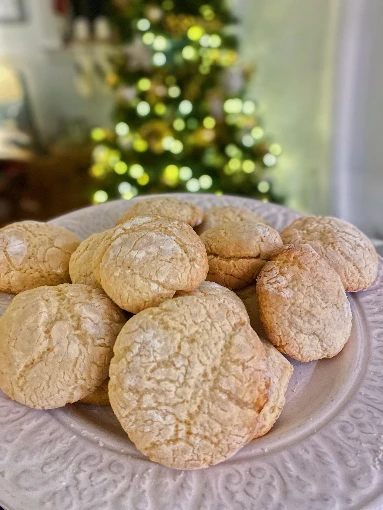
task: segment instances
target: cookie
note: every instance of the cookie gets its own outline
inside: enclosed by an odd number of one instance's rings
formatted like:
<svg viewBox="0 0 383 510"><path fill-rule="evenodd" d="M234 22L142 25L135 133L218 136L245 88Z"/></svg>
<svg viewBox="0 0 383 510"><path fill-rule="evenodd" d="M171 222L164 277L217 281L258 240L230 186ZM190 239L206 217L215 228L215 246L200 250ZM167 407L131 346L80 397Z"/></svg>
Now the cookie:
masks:
<svg viewBox="0 0 383 510"><path fill-rule="evenodd" d="M266 352L268 372L270 378L269 399L267 403L260 413L257 423L254 439L262 436L269 432L279 418L285 404L285 396L289 382L293 373L293 366L269 341L261 339Z"/></svg>
<svg viewBox="0 0 383 510"><path fill-rule="evenodd" d="M158 196L156 197L138 201L121 216L117 222L117 224L121 224L130 219L139 216L159 216L174 220L178 220L188 223L190 226L195 227L201 224L204 216L202 209L190 203L178 200L174 198Z"/></svg>
<svg viewBox="0 0 383 510"><path fill-rule="evenodd" d="M55 285L70 282L69 269L69 262L71 255L79 245L80 241L74 234L65 228L46 223L34 221L23 221L12 224L0 229L0 292L11 293L15 294L44 285Z"/></svg>
<svg viewBox="0 0 383 510"><path fill-rule="evenodd" d="M86 396L80 400L81 403L105 406L109 406L110 405L108 392L108 388L109 378L108 378L97 388L91 393Z"/></svg>
<svg viewBox="0 0 383 510"><path fill-rule="evenodd" d="M124 429L140 451L156 462L175 469L194 469L207 467L229 458L253 438L258 416L267 402L269 381L266 366L265 349L243 313L209 296L185 296L166 301L156 308L148 309L131 318L118 336L110 369L109 397L113 410Z"/></svg>
<svg viewBox="0 0 383 510"><path fill-rule="evenodd" d="M69 264L69 272L72 283L89 285L96 288L100 288L100 285L93 274L92 267L93 256L96 249L99 245L104 235L104 231L100 233L95 233L83 241L81 243L72 255Z"/></svg>
<svg viewBox="0 0 383 510"><path fill-rule="evenodd" d="M245 208L230 206L219 206L208 209L205 213L205 215L202 223L197 230L200 235L206 230L220 226L224 226L228 223L246 223L251 222L267 224L264 218Z"/></svg>
<svg viewBox="0 0 383 510"><path fill-rule="evenodd" d="M105 234L94 254L93 261L93 273L109 297L122 308L132 313L137 313L146 308L158 305L162 302L173 297L178 290L191 291L198 287L205 280L208 269L207 255L203 243L191 227L183 222L160 217L135 217Z"/></svg>
<svg viewBox="0 0 383 510"><path fill-rule="evenodd" d="M245 316L248 316L247 311L245 306L241 299L232 291L214 282L205 281L195 290L187 293L183 292L176 293L176 297L184 295L201 296L205 296L214 297L226 304L229 304L229 306L236 308Z"/></svg>
<svg viewBox="0 0 383 510"><path fill-rule="evenodd" d="M299 361L305 362L333 357L341 351L349 338L351 332L352 320L350 305L339 276L333 268L308 245L298 245L285 248L262 268L257 281L257 292L260 317L268 337L279 350Z"/></svg>
<svg viewBox="0 0 383 510"><path fill-rule="evenodd" d="M285 244L308 244L332 266L339 275L346 291L353 292L367 289L376 279L378 267L378 257L375 249L370 240L358 229L353 225L337 218L327 217L299 217L280 234Z"/></svg>
<svg viewBox="0 0 383 510"><path fill-rule="evenodd" d="M244 287L255 281L256 277L266 261L270 259L272 255L282 248L283 244L278 232L267 224L251 223L228 223L224 226L220 226L207 230L200 236L206 248L209 264L209 271L207 279L234 290Z"/></svg>
<svg viewBox="0 0 383 510"><path fill-rule="evenodd" d="M118 308L102 291L85 285L73 284L65 284L54 287L46 286L24 292L16 296L0 320L0 388L12 399L31 408L44 409L58 408L83 398L100 386L107 376L115 340L125 321L123 314Z"/></svg>
<svg viewBox="0 0 383 510"><path fill-rule="evenodd" d="M238 290L236 292L237 297L241 300L249 316L251 326L261 338L261 339L267 337L265 330L259 316L259 311L257 294L256 289L256 282L246 287Z"/></svg>

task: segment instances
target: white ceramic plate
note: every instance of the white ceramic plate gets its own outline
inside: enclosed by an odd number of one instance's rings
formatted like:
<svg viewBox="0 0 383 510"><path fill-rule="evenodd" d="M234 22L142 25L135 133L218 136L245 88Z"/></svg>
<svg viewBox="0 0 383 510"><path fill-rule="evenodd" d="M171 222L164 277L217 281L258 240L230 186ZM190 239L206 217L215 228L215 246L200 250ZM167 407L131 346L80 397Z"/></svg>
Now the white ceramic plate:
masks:
<svg viewBox="0 0 383 510"><path fill-rule="evenodd" d="M312 510L383 509L383 266L380 258L378 279L367 292L349 295L353 312L353 328L351 338L340 355L330 360L295 365L295 371L288 390L287 403L279 420L270 433L248 445L232 458L222 464L203 470L189 472L172 470L153 463L138 452L122 430L109 408L77 404L50 411L31 410L11 401L0 392L0 505L7 510L172 510L308 509ZM132 204L123 200L71 213L52 222L70 229L83 238L114 225L116 218ZM186 199L206 208L215 205L235 205L244 206L263 215L278 231L296 218L297 214L279 206L236 197L218 197L207 195L187 195ZM0 297L0 308L2 313L11 299L5 294Z"/></svg>

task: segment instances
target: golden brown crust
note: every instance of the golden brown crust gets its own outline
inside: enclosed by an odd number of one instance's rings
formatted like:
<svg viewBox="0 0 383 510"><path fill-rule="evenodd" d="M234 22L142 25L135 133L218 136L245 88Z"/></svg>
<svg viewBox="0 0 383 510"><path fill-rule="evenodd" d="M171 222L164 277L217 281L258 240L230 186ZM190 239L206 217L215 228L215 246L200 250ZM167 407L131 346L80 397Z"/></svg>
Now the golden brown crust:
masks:
<svg viewBox="0 0 383 510"><path fill-rule="evenodd" d="M117 225L121 224L132 218L139 216L159 216L174 220L178 220L188 223L191 227L195 227L201 224L204 216L203 210L193 204L173 198L159 196L138 201L123 214L117 221Z"/></svg>
<svg viewBox="0 0 383 510"><path fill-rule="evenodd" d="M240 298L244 305L249 316L251 326L261 338L266 338L267 336L260 318L259 313L258 301L256 289L256 282L247 287L240 289L236 291L236 295Z"/></svg>
<svg viewBox="0 0 383 510"><path fill-rule="evenodd" d="M268 337L279 350L299 361L306 362L335 356L342 350L351 333L352 317L349 303L339 276L308 244L287 247L264 266L259 275L257 282L257 289L260 317Z"/></svg>
<svg viewBox="0 0 383 510"><path fill-rule="evenodd" d="M76 402L96 389L106 378L115 340L125 321L123 314L118 308L102 291L85 285L65 284L54 287L46 286L24 292L16 296L0 320L0 388L11 398L32 408L45 409L61 407L68 403Z"/></svg>
<svg viewBox="0 0 383 510"><path fill-rule="evenodd" d="M23 291L45 285L55 285L70 282L69 271L69 262L71 255L79 245L80 241L74 234L65 228L46 223L31 221L24 221L12 224L0 229L0 292L12 293L16 294Z"/></svg>
<svg viewBox="0 0 383 510"><path fill-rule="evenodd" d="M236 308L225 305L213 296L185 296L166 301L156 308L147 309L129 320L117 339L110 368L109 396L113 410L124 429L140 451L154 461L176 469L197 469L218 463L231 456L252 439L259 414L267 402L269 381L266 371L265 351L257 335L252 329L246 316Z"/></svg>
<svg viewBox="0 0 383 510"><path fill-rule="evenodd" d="M205 231L209 229L221 226L224 226L228 223L247 223L251 222L268 224L263 217L245 208L230 206L219 206L208 209L205 213L204 219L201 225L197 228L197 232L201 235Z"/></svg>
<svg viewBox="0 0 383 510"><path fill-rule="evenodd" d="M353 225L340 219L329 217L319 217L312 216L298 218L280 234L285 244L308 244L332 266L339 275L346 291L353 292L367 289L377 277L378 257L375 249L370 240L359 230Z"/></svg>
<svg viewBox="0 0 383 510"><path fill-rule="evenodd" d="M270 377L269 400L261 412L257 421L256 430L254 435L254 439L262 436L269 432L276 422L280 415L285 404L285 396L289 382L293 373L293 366L270 342L261 338L261 340L266 351L268 373Z"/></svg>
<svg viewBox="0 0 383 510"><path fill-rule="evenodd" d="M104 382L91 393L86 396L80 400L81 403L105 406L110 406L108 391L108 387L109 379L108 377Z"/></svg>
<svg viewBox="0 0 383 510"><path fill-rule="evenodd" d="M69 264L69 271L72 283L89 285L96 288L101 288L93 273L92 268L93 254L104 236L104 232L101 233L95 233L83 241L81 243L72 255Z"/></svg>
<svg viewBox="0 0 383 510"><path fill-rule="evenodd" d="M209 271L207 279L234 290L244 287L255 281L256 277L263 266L283 245L282 241L277 231L267 225L259 223L227 223L222 227L215 227L204 232L201 237L207 252L209 264Z"/></svg>
<svg viewBox="0 0 383 510"><path fill-rule="evenodd" d="M191 291L198 287L205 279L208 269L207 255L203 244L191 227L185 223L161 217L135 217L105 234L94 254L93 261L93 273L109 297L122 308L132 313L137 313L146 308L158 305L165 300L173 297L178 290Z"/></svg>

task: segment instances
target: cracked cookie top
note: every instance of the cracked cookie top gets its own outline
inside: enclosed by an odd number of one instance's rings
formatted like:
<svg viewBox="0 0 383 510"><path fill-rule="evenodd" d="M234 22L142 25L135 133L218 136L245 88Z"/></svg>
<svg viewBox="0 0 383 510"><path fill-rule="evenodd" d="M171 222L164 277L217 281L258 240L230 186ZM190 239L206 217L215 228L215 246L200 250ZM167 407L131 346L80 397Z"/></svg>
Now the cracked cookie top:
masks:
<svg viewBox="0 0 383 510"><path fill-rule="evenodd" d="M70 282L69 271L69 262L71 255L76 249L80 242L76 235L65 228L46 223L34 221L23 221L12 224L0 229L0 291L14 294L44 285L55 285Z"/></svg>
<svg viewBox="0 0 383 510"><path fill-rule="evenodd" d="M312 216L298 218L281 233L282 240L286 244L308 244L332 266L339 275L346 291L359 291L367 289L377 277L378 257L375 249L371 242L357 227L340 219L329 217L318 217Z"/></svg>
<svg viewBox="0 0 383 510"><path fill-rule="evenodd" d="M81 243L71 256L69 264L69 271L72 283L89 285L96 288L100 288L100 285L93 274L92 267L93 256L96 249L99 245L105 234L106 233L103 232L99 233L95 233L83 241Z"/></svg>
<svg viewBox="0 0 383 510"><path fill-rule="evenodd" d="M203 210L193 204L170 197L163 197L159 196L138 201L121 216L117 222L117 225L123 223L129 219L139 216L159 216L171 219L185 222L193 227L200 225L204 216Z"/></svg>
<svg viewBox="0 0 383 510"><path fill-rule="evenodd" d="M255 281L256 277L266 261L281 248L283 244L278 232L271 227L261 223L228 223L223 226L215 227L205 231L201 236L208 255L209 267L208 280L213 281L230 289L238 289L246 286Z"/></svg>
<svg viewBox="0 0 383 510"><path fill-rule="evenodd" d="M108 375L108 369L115 340L125 321L123 313L102 291L85 285L65 284L54 287L46 286L23 292L15 297L0 320L0 388L11 398L23 404L33 408L45 409L61 407L68 403L75 402L84 397L101 385Z"/></svg>
<svg viewBox="0 0 383 510"><path fill-rule="evenodd" d="M265 264L257 278L257 292L260 317L268 337L280 351L299 361L307 362L324 358L331 358L340 352L349 338L351 332L352 320L351 308L339 276L333 268L308 245L289 246Z"/></svg>
<svg viewBox="0 0 383 510"><path fill-rule="evenodd" d="M205 280L208 269L208 262L205 248L201 240L191 227L183 222L160 217L144 217L140 216L127 221L111 230L106 232L93 256L93 273L107 294L122 308L130 312L135 313L152 306L157 306L162 302L173 297L177 291L191 291L195 289Z"/></svg>
<svg viewBox="0 0 383 510"><path fill-rule="evenodd" d="M268 399L269 378L267 374L265 350L257 335L251 328L247 315L238 308L224 303L215 297L199 295L181 297L166 301L157 307L145 310L130 319L121 331L116 342L110 368L109 396L112 407L122 426L140 451L154 461L176 469L197 469L218 463L233 455L243 446L253 438L258 417Z"/></svg>
<svg viewBox="0 0 383 510"><path fill-rule="evenodd" d="M266 220L261 216L245 208L230 206L219 206L208 209L205 213L203 221L196 231L200 234L209 229L219 226L224 226L228 223L246 223L251 222L267 224Z"/></svg>

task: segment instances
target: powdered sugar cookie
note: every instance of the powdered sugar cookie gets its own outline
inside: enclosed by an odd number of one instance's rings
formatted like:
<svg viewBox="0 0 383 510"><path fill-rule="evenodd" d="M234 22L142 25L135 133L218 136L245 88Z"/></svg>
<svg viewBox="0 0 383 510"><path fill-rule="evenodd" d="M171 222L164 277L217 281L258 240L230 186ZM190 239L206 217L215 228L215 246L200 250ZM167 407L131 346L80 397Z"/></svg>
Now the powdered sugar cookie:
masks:
<svg viewBox="0 0 383 510"><path fill-rule="evenodd" d="M203 210L193 204L169 197L159 196L138 201L123 214L119 219L117 224L121 224L130 219L139 216L158 216L165 217L169 219L183 221L194 227L198 225L202 222L204 215Z"/></svg>
<svg viewBox="0 0 383 510"><path fill-rule="evenodd" d="M96 288L100 288L100 285L93 274L92 267L93 256L96 249L99 245L104 235L104 232L100 233L95 233L83 241L81 243L72 255L69 264L69 271L72 283L89 285Z"/></svg>
<svg viewBox="0 0 383 510"><path fill-rule="evenodd" d="M293 366L269 341L261 339L266 352L268 371L270 377L269 400L261 412L258 419L254 439L262 436L269 432L276 422L280 415L285 404L285 396L290 379L293 373Z"/></svg>
<svg viewBox="0 0 383 510"><path fill-rule="evenodd" d="M220 226L224 226L228 223L246 223L251 222L267 224L267 223L263 217L245 208L230 206L219 206L208 209L205 213L204 220L197 230L200 235L206 230Z"/></svg>
<svg viewBox="0 0 383 510"><path fill-rule="evenodd" d="M173 297L178 290L191 291L198 287L205 279L208 269L207 255L203 244L198 236L189 225L185 223L161 217L135 217L105 234L93 256L93 273L105 291L115 303L125 310L135 313L152 306L156 306L162 302Z"/></svg>
<svg viewBox="0 0 383 510"><path fill-rule="evenodd" d="M378 257L375 249L370 240L358 229L353 225L340 219L329 217L312 217L299 217L280 234L285 244L308 244L332 266L339 275L346 291L359 291L364 290L370 286L376 278L378 266Z"/></svg>
<svg viewBox="0 0 383 510"><path fill-rule="evenodd" d="M145 310L130 319L118 336L110 369L109 398L114 412L125 430L138 449L154 461L176 469L196 469L216 464L231 456L253 438L258 417L267 402L269 381L266 371L265 349L243 313L210 296L186 296L168 300L157 307Z"/></svg>
<svg viewBox="0 0 383 510"><path fill-rule="evenodd" d="M263 267L257 281L257 289L260 317L268 337L279 350L299 361L306 362L323 358L331 358L340 352L349 338L351 332L352 318L350 306L339 276L316 251L308 245L298 245L286 248Z"/></svg>
<svg viewBox="0 0 383 510"><path fill-rule="evenodd" d="M248 222L250 223L227 223L223 226L215 227L204 232L201 237L207 252L209 264L209 271L207 279L234 290L244 287L254 282L261 268L283 245L282 241L277 231L267 225Z"/></svg>
<svg viewBox="0 0 383 510"><path fill-rule="evenodd" d="M24 221L12 224L0 229L0 291L3 292L16 294L23 291L44 285L57 285L63 283L70 282L69 271L69 262L71 255L79 245L80 241L73 233L62 227L55 226L51 224L34 221Z"/></svg>
<svg viewBox="0 0 383 510"><path fill-rule="evenodd" d="M15 297L0 321L0 388L13 400L33 408L44 409L57 408L76 401L86 396L100 386L107 376L114 342L125 321L123 314L113 302L100 290L85 285L65 284L54 287L46 286L23 292Z"/></svg>
<svg viewBox="0 0 383 510"><path fill-rule="evenodd" d="M257 294L256 289L256 282L246 287L238 290L236 292L237 297L240 298L249 316L251 326L261 338L266 338L267 336L262 323L259 316L259 311Z"/></svg>

